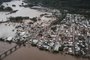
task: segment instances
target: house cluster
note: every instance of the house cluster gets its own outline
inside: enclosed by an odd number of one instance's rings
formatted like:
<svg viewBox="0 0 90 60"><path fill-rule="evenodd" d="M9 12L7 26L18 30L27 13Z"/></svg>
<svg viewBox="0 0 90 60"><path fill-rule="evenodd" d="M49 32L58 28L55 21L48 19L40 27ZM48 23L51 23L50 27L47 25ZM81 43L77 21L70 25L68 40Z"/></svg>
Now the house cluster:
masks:
<svg viewBox="0 0 90 60"><path fill-rule="evenodd" d="M87 57L89 56L90 58L90 50L89 52L90 46L89 47L90 43L90 24L89 20L84 17L84 16L76 14L67 14L65 18L64 20L63 18L62 24L59 24L51 26L51 27L49 26L51 21L53 20L46 20L48 21L42 20L46 18L44 17L47 16L47 15L39 17L39 19L35 22L33 23L32 21L31 25L29 21L29 23L27 22L28 23L24 22L22 23L17 26L16 26L15 30L16 28L16 35L14 39L13 37L13 41L11 38L6 39L9 41L12 41L17 43L18 44L24 44L24 46L26 42L27 42L33 46L35 46L39 48L41 50L43 50L55 53L64 52L62 53L73 55ZM51 17L50 15L48 18ZM55 19L54 17L53 19Z"/></svg>
<svg viewBox="0 0 90 60"><path fill-rule="evenodd" d="M83 57L88 56L90 56L89 53L90 55L90 50L89 52L90 46L89 47L90 43L90 27L89 20L84 17L84 16L76 14L67 14L66 18L62 21L63 23L64 24L59 24L51 26L52 27L47 26L43 26L42 27L43 23L41 24L31 25L31 28L28 29L30 29L29 31L31 40L30 41L31 45L37 46L39 49L42 49L55 52L59 52L62 51L67 54L74 55L85 56Z"/></svg>

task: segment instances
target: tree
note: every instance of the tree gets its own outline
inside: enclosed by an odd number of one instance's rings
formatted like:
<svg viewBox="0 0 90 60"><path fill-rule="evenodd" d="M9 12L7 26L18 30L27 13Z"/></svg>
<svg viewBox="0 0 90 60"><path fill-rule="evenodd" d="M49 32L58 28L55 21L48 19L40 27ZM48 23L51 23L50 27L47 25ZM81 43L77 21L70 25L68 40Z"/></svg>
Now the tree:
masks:
<svg viewBox="0 0 90 60"><path fill-rule="evenodd" d="M4 6L2 4L0 7L0 11L3 11L4 10Z"/></svg>
<svg viewBox="0 0 90 60"><path fill-rule="evenodd" d="M11 7L7 7L3 10L8 11L13 11L13 10Z"/></svg>

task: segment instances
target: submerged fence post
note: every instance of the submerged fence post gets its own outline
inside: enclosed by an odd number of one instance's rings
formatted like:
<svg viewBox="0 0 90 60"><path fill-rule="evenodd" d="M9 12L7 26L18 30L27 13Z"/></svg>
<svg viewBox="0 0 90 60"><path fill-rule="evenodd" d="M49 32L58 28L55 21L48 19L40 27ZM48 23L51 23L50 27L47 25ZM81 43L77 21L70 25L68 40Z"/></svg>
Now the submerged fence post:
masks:
<svg viewBox="0 0 90 60"><path fill-rule="evenodd" d="M1 54L0 56L0 60L1 60Z"/></svg>

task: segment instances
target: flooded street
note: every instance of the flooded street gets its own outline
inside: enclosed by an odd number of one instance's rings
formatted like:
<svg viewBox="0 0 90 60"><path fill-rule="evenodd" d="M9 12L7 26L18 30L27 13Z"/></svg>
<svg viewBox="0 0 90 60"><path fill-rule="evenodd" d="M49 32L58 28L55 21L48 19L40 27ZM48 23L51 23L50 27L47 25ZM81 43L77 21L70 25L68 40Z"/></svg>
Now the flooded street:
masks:
<svg viewBox="0 0 90 60"><path fill-rule="evenodd" d="M11 43L11 44L3 42L0 41L0 54L1 54L15 46L17 44Z"/></svg>
<svg viewBox="0 0 90 60"><path fill-rule="evenodd" d="M27 47L23 47L12 54L10 55L6 58L3 60L87 60L89 59L77 58L73 57L69 55L55 54L43 51L41 51L34 47L29 46L29 48Z"/></svg>

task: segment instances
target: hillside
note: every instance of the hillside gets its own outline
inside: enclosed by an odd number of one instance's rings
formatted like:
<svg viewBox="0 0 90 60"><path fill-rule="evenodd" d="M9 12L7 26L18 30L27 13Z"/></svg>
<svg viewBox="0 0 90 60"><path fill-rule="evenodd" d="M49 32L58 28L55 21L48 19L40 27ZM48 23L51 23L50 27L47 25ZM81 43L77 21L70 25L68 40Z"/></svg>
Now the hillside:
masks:
<svg viewBox="0 0 90 60"><path fill-rule="evenodd" d="M4 3L2 2L8 2L12 0L0 0L0 4Z"/></svg>
<svg viewBox="0 0 90 60"><path fill-rule="evenodd" d="M37 5L41 5L41 6L53 8L61 10L62 9L68 10L70 14L71 13L75 13L84 14L89 14L90 16L90 0L24 0L27 1L29 3Z"/></svg>
<svg viewBox="0 0 90 60"><path fill-rule="evenodd" d="M90 8L90 0L27 0L27 1L35 3L35 4L40 3L41 3L45 6L52 6L58 8L62 6L63 7L71 7L84 8Z"/></svg>

